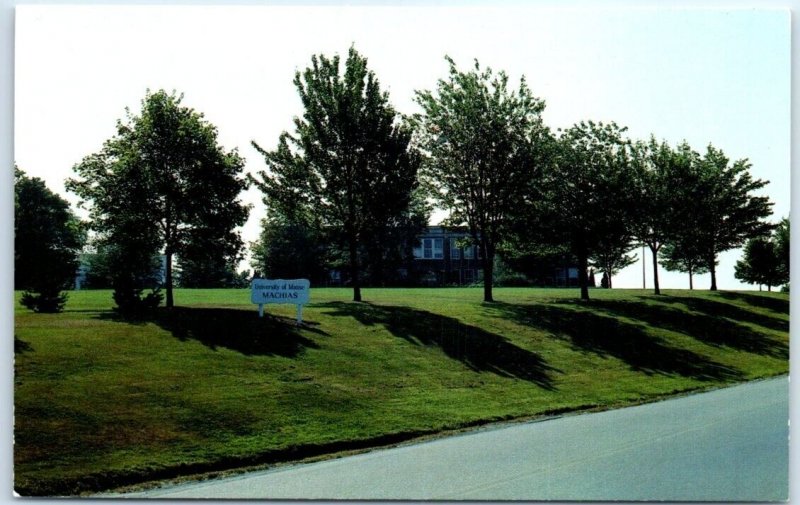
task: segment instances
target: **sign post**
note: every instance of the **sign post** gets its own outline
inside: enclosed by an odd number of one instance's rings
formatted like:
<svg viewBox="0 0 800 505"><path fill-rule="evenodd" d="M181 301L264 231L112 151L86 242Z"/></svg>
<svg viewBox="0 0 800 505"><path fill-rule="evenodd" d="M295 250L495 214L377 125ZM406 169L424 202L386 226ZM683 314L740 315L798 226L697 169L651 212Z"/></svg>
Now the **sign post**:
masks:
<svg viewBox="0 0 800 505"><path fill-rule="evenodd" d="M254 278L251 284L251 302L259 306L259 317L263 317L264 309L264 304L275 303L282 303L295 304L297 308L297 325L302 324L302 306L309 302L310 282L308 279L272 279Z"/></svg>

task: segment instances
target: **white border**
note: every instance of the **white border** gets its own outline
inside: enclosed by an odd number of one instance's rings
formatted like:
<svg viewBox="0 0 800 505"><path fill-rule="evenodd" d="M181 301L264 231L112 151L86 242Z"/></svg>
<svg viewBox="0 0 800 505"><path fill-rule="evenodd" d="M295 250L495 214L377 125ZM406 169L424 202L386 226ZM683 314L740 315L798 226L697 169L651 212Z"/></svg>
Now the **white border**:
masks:
<svg viewBox="0 0 800 505"><path fill-rule="evenodd" d="M231 2L194 0L141 0L93 2L89 0L0 0L0 166L9 168L0 172L0 282L0 354L2 358L0 365L0 397L4 399L0 405L0 503L13 502L13 439L13 331L13 190L13 163L14 23L14 6L20 5L123 4L148 5L174 4L179 5L292 5L299 3L311 5L453 5L489 3L473 1L376 0L337 1L325 0L294 2L290 0L259 1L255 0L236 0ZM665 0L561 0L505 0L509 4L520 4L564 8L598 7L609 8L757 8L792 9L792 71L791 166L792 170L791 185L792 195L798 195L800 185L798 155L800 147L800 129L798 125L800 66L798 59L800 44L800 32L797 15L800 10L800 0ZM790 503L799 497L796 484L800 479L797 461L798 444L796 435L790 444ZM792 284L800 290L800 274L798 264L800 241L795 230L792 242ZM798 385L790 384L790 414L793 419L800 419L796 397ZM793 205L791 211L791 222L800 223L800 210ZM790 325L790 335L796 335L800 325L793 316ZM794 339L790 339L790 355L796 355L800 348ZM797 296L791 296L791 311L794 315L798 306ZM35 500L39 503L56 503L56 500ZM42 139L43 148L46 148L46 139ZM106 500L92 500L97 504Z"/></svg>

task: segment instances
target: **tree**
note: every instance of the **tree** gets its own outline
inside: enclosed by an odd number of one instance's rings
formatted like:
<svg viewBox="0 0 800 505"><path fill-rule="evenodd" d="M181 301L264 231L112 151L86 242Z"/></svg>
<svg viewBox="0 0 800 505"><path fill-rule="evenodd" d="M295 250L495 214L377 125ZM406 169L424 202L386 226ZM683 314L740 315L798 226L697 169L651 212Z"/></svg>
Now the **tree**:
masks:
<svg viewBox="0 0 800 505"><path fill-rule="evenodd" d="M704 274L709 272L707 263L703 256L702 249L702 244L695 243L693 235L689 234L684 235L680 233L663 246L660 262L663 267L669 271L675 271L689 274L689 288L693 291L693 276L696 274Z"/></svg>
<svg viewBox="0 0 800 505"><path fill-rule="evenodd" d="M253 141L253 145L264 157L270 171L262 171L253 180L263 193L265 204L293 222L306 222L321 231L346 252L354 301L361 301L361 283L364 246L382 236L398 218L407 212L417 185L417 172L420 162L418 153L410 147L411 131L389 103L388 94L382 91L374 73L367 68L367 60L351 47L341 75L339 57L312 56L312 65L302 72L296 72L294 81L304 108L304 116L295 118L295 135L283 132L275 151L267 151Z"/></svg>
<svg viewBox="0 0 800 505"><path fill-rule="evenodd" d="M554 274L557 270L566 270L570 267L575 265L575 261L568 248L562 244L545 242L541 240L532 241L531 236L540 233L533 225L527 227L527 220L521 219L519 229L515 229L510 240L504 242L498 253L503 262L512 270L520 273L530 280L530 284L545 286L555 285L556 281Z"/></svg>
<svg viewBox="0 0 800 505"><path fill-rule="evenodd" d="M416 100L424 113L415 117L419 144L426 155L422 170L424 179L434 199L444 208L450 211L449 225L466 225L473 241L479 248L483 271L484 301L492 301L493 270L495 255L503 242L509 238L516 217L534 195L550 136L541 116L546 102L533 96L523 77L517 90L509 89L507 75L501 71L495 76L490 68L482 69L476 59L473 70L460 72L451 58L446 57L449 67L449 78L439 80L436 91L416 91Z"/></svg>
<svg viewBox="0 0 800 505"><path fill-rule="evenodd" d="M327 242L317 229L304 222L297 221L293 222L273 210L261 222L262 229L258 240L251 244L251 267L265 277L276 278L308 278L313 285L324 284L327 280L327 272L330 259Z"/></svg>
<svg viewBox="0 0 800 505"><path fill-rule="evenodd" d="M790 223L789 218L783 218L776 227L774 234L774 238L776 245L776 251L780 260L781 270L784 282L780 283L785 285L783 289L788 289L788 285L790 281Z"/></svg>
<svg viewBox="0 0 800 505"><path fill-rule="evenodd" d="M600 238L597 246L590 259L590 264L597 268L599 272L603 272L607 283L607 288L613 288L612 277L626 267L636 262L638 258L636 254L631 255L627 254L637 246L632 242L630 234L627 230L625 223L621 223L620 229L621 233L617 234L610 233ZM593 285L590 280L589 285Z"/></svg>
<svg viewBox="0 0 800 505"><path fill-rule="evenodd" d="M223 257L213 257L187 258L180 259L179 266L178 285L183 288L217 288L240 287L239 276L236 271L236 263L233 262Z"/></svg>
<svg viewBox="0 0 800 505"><path fill-rule="evenodd" d="M686 183L678 178L672 182L677 187L683 187L682 192L691 191L694 197L683 201L684 212L691 212L694 217L697 244L702 244L702 252L705 264L711 275L711 290L717 290L716 273L717 257L720 252L740 247L749 239L768 234L773 227L764 220L770 216L772 204L767 196L757 196L753 193L763 188L769 182L758 179L753 179L749 171L752 166L746 158L731 163L721 150L709 145L705 155L697 161L697 179Z"/></svg>
<svg viewBox="0 0 800 505"><path fill-rule="evenodd" d="M790 282L789 259L789 220L785 217L775 227L771 236L756 237L748 240L744 247L743 256L735 265L735 277L744 282L762 285L767 285L769 292L772 286L786 285Z"/></svg>
<svg viewBox="0 0 800 505"><path fill-rule="evenodd" d="M429 206L426 202L424 193L418 188L412 195L408 208L403 212L387 220L386 226L378 227L371 232L370 239L363 247L362 252L365 280L374 286L384 286L402 281L402 277L398 275L398 270L413 261L413 249L417 244L419 235L425 228L429 218L430 210Z"/></svg>
<svg viewBox="0 0 800 505"><path fill-rule="evenodd" d="M636 167L636 182L634 193L637 198L635 205L637 218L633 220L633 234L639 242L646 245L651 250L655 294L660 294L658 271L658 255L660 250L670 239L679 221L675 214L680 205L680 195L675 183L675 174L689 171L697 156L685 142L674 149L665 142L658 143L653 136L648 143L638 142L635 146L633 160Z"/></svg>
<svg viewBox="0 0 800 505"><path fill-rule="evenodd" d="M781 260L776 242L766 237L758 237L749 240L745 245L742 259L738 260L735 266L735 277L744 282L752 284L767 285L769 292L771 287L789 282L783 272Z"/></svg>
<svg viewBox="0 0 800 505"><path fill-rule="evenodd" d="M24 290L21 302L26 307L37 312L61 312L68 296L63 291L70 288L74 282L78 265L78 255L86 239L84 227L71 211L68 202L47 188L42 179L29 177L15 166L15 228L14 254L15 266L14 277L15 289Z"/></svg>
<svg viewBox="0 0 800 505"><path fill-rule="evenodd" d="M538 217L539 222L551 228L546 235L552 241L566 245L577 260L581 299L589 300L588 279L589 257L596 257L612 237L619 245L626 242L619 237L625 237L632 215L637 210L633 208L634 200L630 190L634 184L630 158L630 144L623 136L625 130L614 123L606 124L589 121L580 123L563 132L558 141L558 148L552 170L548 171L545 203L538 207L532 207L528 213Z"/></svg>
<svg viewBox="0 0 800 505"><path fill-rule="evenodd" d="M118 257L131 256L135 263L119 267L130 270L127 282L120 278L116 289L136 289L134 280L147 273L154 252L161 250L165 258L166 306L173 307L173 258L201 250L215 257L235 258L243 244L235 229L246 221L248 208L237 199L248 184L241 175L244 162L235 150L227 152L218 144L216 128L205 120L202 114L181 104L183 97L163 91L146 93L140 115L136 116L127 111L127 121L117 121L117 135L106 141L99 152L86 157L73 168L78 177L67 182L67 187L81 197L84 203L90 202L91 225L108 245L114 245ZM123 300L132 299L129 293L118 297ZM134 264L142 270L132 272Z"/></svg>
<svg viewBox="0 0 800 505"><path fill-rule="evenodd" d="M105 240L95 237L85 249L81 257L81 263L86 266L85 280L82 284L82 288L89 289L112 289L119 284L119 279L129 274L124 272L134 270L137 263L134 252L135 248L128 247L128 254L124 255L119 243L112 240ZM149 288L156 289L161 285L162 267L160 256L153 251L149 259L142 260L140 289Z"/></svg>

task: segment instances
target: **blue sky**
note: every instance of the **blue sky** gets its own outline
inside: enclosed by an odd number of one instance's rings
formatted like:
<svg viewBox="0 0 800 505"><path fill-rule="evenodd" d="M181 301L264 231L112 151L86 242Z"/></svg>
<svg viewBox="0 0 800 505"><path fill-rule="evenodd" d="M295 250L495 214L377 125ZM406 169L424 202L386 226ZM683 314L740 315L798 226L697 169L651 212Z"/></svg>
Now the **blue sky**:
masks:
<svg viewBox="0 0 800 505"><path fill-rule="evenodd" d="M251 139L266 147L274 146L281 131L292 127L292 116L302 113L292 81L295 70L305 68L313 53L344 54L352 43L366 56L399 112L414 113L413 90L431 88L448 71L443 56L449 54L464 68L475 58L496 70L506 70L515 81L524 74L532 91L546 101L545 121L553 128L568 127L580 120L614 121L629 128L631 138L657 137L675 143L686 140L699 151L712 142L732 159L749 158L754 176L771 181L765 191L775 203L775 221L790 213L790 14L786 9L555 9L510 2L497 8L483 5L329 6L212 7L206 6L22 6L16 12L14 157L22 170L46 180L50 188L65 195L63 180L72 175L71 167L113 135L116 120L123 117L126 106L136 111L147 88L177 90L185 94L184 103L201 111L218 127L221 141L227 148L237 148L247 161L248 172L264 169L263 161L250 144ZM717 279L721 289L754 289L733 279L733 265L741 253L734 251L722 255ZM254 241L264 209L258 193L253 189L244 198L255 206L242 236ZM615 287L642 287L642 267L638 262L615 278ZM687 276L660 271L661 287L688 288ZM709 276L697 276L694 286L707 288ZM646 285L653 286L648 252Z"/></svg>

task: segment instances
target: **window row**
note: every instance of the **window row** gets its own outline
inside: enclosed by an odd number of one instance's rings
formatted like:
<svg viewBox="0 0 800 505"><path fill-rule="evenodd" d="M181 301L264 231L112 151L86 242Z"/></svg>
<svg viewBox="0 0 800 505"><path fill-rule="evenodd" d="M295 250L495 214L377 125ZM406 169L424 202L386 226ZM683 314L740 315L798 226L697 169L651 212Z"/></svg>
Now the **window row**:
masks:
<svg viewBox="0 0 800 505"><path fill-rule="evenodd" d="M420 245L414 248L413 253L415 259L444 259L444 238L424 238L420 240ZM462 259L474 259L477 248L471 245L463 248L458 247L457 239L450 239L450 258L455 260Z"/></svg>

